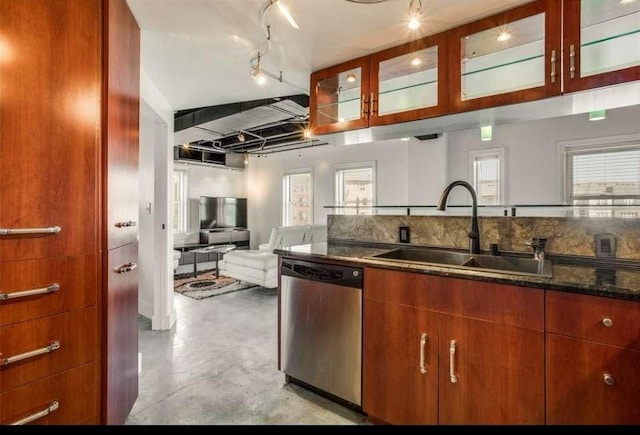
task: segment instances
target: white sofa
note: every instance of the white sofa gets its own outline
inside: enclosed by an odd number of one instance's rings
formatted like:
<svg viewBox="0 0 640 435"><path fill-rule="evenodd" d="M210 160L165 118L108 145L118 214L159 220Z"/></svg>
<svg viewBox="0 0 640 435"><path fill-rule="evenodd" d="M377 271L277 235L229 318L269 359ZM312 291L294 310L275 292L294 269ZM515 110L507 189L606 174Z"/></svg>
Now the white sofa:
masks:
<svg viewBox="0 0 640 435"><path fill-rule="evenodd" d="M327 225L312 225L310 226L286 227L273 228L268 244L260 245L260 250L236 250L225 254L221 269L224 275L268 288L277 288L277 276L278 256L273 253L275 249L304 244L327 241Z"/></svg>

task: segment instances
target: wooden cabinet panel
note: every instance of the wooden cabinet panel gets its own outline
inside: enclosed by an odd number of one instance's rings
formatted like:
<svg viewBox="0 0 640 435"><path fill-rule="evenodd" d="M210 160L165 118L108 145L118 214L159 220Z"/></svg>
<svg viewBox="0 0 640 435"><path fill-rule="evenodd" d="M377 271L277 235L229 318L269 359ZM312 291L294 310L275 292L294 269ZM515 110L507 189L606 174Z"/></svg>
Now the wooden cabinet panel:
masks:
<svg viewBox="0 0 640 435"><path fill-rule="evenodd" d="M138 395L138 338L137 334L138 296L138 273L132 267L137 261L138 247L136 242L113 250L108 253L108 266L105 272L106 276L106 344L103 354L107 364L106 383L106 424L123 424L127 417Z"/></svg>
<svg viewBox="0 0 640 435"><path fill-rule="evenodd" d="M9 364L0 366L3 375L0 381L0 393L36 380L94 361L98 355L98 320L96 307L85 310L77 311L32 321L19 323L11 326L0 328L0 359L12 357L49 346L57 341L59 348L43 355L39 355Z"/></svg>
<svg viewBox="0 0 640 435"><path fill-rule="evenodd" d="M546 295L546 331L597 342L640 350L640 303L633 301L626 301L594 296L548 291Z"/></svg>
<svg viewBox="0 0 640 435"><path fill-rule="evenodd" d="M437 277L432 277L422 274L401 272L388 270L369 268L365 268L363 298L369 299L433 310L438 310L440 302L440 282Z"/></svg>
<svg viewBox="0 0 640 435"><path fill-rule="evenodd" d="M457 28L449 31L450 112L454 113L531 101L561 94L561 60L561 20L562 2L557 0L539 0ZM528 80L521 80L522 76L538 72ZM504 38L497 39L501 33L505 34Z"/></svg>
<svg viewBox="0 0 640 435"><path fill-rule="evenodd" d="M0 301L0 326L48 316L68 311L78 310L96 305L98 284L98 267L97 256L92 255L84 256L48 258L44 259L6 262L0 262L0 293L10 294L28 290L48 287L54 284L59 284L59 289L55 292Z"/></svg>
<svg viewBox="0 0 640 435"><path fill-rule="evenodd" d="M544 330L544 291L539 289L497 284L478 281L443 278L438 278L438 284L441 288L441 312L484 320L540 331Z"/></svg>
<svg viewBox="0 0 640 435"><path fill-rule="evenodd" d="M438 336L438 313L417 308L373 300L365 299L364 308L363 410L376 419L393 424L437 424L437 405L438 360L437 356Z"/></svg>
<svg viewBox="0 0 640 435"><path fill-rule="evenodd" d="M527 330L510 326L441 314L439 337L439 424L545 424L544 379L544 332ZM451 352L451 342L455 340L455 352ZM457 377L453 384L451 374Z"/></svg>
<svg viewBox="0 0 640 435"><path fill-rule="evenodd" d="M0 413L2 417L1 424L9 424L17 421L46 409L54 402L58 402L58 408L49 414L32 422L39 425L80 424L90 421L98 414L98 363L91 363L4 393L0 394Z"/></svg>
<svg viewBox="0 0 640 435"><path fill-rule="evenodd" d="M105 136L107 167L107 181L106 198L108 249L113 249L136 241L138 230L138 148L139 136L140 32L135 19L123 0L105 2L107 12L105 25L107 29L107 38L106 47L108 59L107 78L107 103Z"/></svg>
<svg viewBox="0 0 640 435"><path fill-rule="evenodd" d="M640 424L640 404L638 393L640 389L640 352L563 337L552 334L546 334L546 364L547 420L548 424Z"/></svg>

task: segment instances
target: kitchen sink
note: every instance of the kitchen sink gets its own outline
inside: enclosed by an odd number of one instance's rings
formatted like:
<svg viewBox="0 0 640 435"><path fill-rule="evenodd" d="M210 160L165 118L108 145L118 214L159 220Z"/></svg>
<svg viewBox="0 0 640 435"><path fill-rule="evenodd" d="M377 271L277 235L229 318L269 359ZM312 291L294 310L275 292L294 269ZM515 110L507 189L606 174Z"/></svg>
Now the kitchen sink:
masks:
<svg viewBox="0 0 640 435"><path fill-rule="evenodd" d="M489 272L544 277L550 278L552 274L551 260L541 260L504 255L494 256L474 254L432 249L417 249L401 248L368 257L372 259L380 259L402 263L433 265L443 266L468 270L481 270Z"/></svg>

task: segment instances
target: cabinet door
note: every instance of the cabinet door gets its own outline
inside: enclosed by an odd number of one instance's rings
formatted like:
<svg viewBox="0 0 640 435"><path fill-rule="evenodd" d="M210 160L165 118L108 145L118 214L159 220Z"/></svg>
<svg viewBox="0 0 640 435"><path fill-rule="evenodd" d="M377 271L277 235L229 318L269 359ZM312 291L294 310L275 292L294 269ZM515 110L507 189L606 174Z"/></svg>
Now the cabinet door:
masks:
<svg viewBox="0 0 640 435"><path fill-rule="evenodd" d="M438 313L414 307L368 299L364 300L364 309L363 410L372 417L391 424L437 424L437 361Z"/></svg>
<svg viewBox="0 0 640 435"><path fill-rule="evenodd" d="M138 207L138 143L139 139L140 33L136 22L125 1L119 0L105 2L107 9L107 34L108 40L107 111L106 142L107 158L107 186L106 199L108 249L113 249L137 241Z"/></svg>
<svg viewBox="0 0 640 435"><path fill-rule="evenodd" d="M640 80L640 2L609 0L602 1L586 0L564 0L564 78L565 92L571 92L637 80Z"/></svg>
<svg viewBox="0 0 640 435"><path fill-rule="evenodd" d="M511 10L455 29L450 32L450 61L451 89L450 112L459 112L512 104L535 100L561 94L561 14L562 2L557 0L540 0Z"/></svg>
<svg viewBox="0 0 640 435"><path fill-rule="evenodd" d="M364 57L311 74L310 121L310 126L314 134L324 134L369 127L369 98L370 90L369 57Z"/></svg>
<svg viewBox="0 0 640 435"><path fill-rule="evenodd" d="M371 64L370 126L384 125L427 118L445 114L448 110L448 64L447 39L444 33L419 40L372 55Z"/></svg>
<svg viewBox="0 0 640 435"><path fill-rule="evenodd" d="M138 280L136 267L138 249L137 242L108 252L108 258L106 300L106 350L104 356L107 360L106 399L106 424L123 424L127 417L138 395L138 334L137 330Z"/></svg>
<svg viewBox="0 0 640 435"><path fill-rule="evenodd" d="M35 1L25 0L0 1L0 94L0 229L30 229L60 227L59 233L28 235L0 235L0 260L20 260L65 255L91 254L97 251L98 217L98 193L97 184L100 132L101 68L101 0L74 1L64 0Z"/></svg>
<svg viewBox="0 0 640 435"><path fill-rule="evenodd" d="M640 352L563 337L552 334L546 334L546 363L547 419L548 424L640 424L640 402L637 395L640 390Z"/></svg>
<svg viewBox="0 0 640 435"><path fill-rule="evenodd" d="M439 424L545 424L544 379L544 333L490 322L440 314L439 349Z"/></svg>

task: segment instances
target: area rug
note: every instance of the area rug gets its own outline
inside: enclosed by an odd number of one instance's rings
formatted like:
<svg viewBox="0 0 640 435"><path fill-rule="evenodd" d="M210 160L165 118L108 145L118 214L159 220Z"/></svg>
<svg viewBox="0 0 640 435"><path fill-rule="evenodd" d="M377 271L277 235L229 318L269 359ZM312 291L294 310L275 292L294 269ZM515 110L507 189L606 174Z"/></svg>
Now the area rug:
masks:
<svg viewBox="0 0 640 435"><path fill-rule="evenodd" d="M214 271L198 275L197 280L192 277L174 280L174 291L182 294L185 296L198 300L229 293L254 288L256 285L237 280L237 279L221 276L216 280Z"/></svg>

